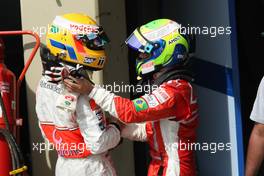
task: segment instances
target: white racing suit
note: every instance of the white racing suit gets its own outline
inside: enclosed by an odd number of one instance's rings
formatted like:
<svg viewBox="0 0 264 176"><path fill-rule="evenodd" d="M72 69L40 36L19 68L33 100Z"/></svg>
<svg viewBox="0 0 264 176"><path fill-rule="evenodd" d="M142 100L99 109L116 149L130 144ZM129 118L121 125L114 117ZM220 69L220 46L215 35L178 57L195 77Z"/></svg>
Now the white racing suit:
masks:
<svg viewBox="0 0 264 176"><path fill-rule="evenodd" d="M120 140L120 131L116 126L111 124L107 125L103 111L96 105L94 101L86 96L80 95L77 100L76 111L72 113L63 110L56 107L55 103L58 98L64 91L62 84L49 83L43 76L39 83L36 94L36 110L39 121L39 125L44 138L53 144L58 153L58 159L56 165L56 176L115 176L116 174L108 156L107 151L117 146Z"/></svg>

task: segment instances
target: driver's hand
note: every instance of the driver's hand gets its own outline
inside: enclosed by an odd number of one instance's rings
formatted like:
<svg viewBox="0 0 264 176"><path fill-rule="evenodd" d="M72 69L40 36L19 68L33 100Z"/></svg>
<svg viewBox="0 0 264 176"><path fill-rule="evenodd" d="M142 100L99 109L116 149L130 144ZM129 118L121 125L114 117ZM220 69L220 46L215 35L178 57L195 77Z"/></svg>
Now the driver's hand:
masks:
<svg viewBox="0 0 264 176"><path fill-rule="evenodd" d="M73 76L69 76L69 77L63 80L65 85L66 89L71 92L76 92L82 94L89 94L92 90L94 87L94 86L89 80L81 78L80 79L72 77Z"/></svg>

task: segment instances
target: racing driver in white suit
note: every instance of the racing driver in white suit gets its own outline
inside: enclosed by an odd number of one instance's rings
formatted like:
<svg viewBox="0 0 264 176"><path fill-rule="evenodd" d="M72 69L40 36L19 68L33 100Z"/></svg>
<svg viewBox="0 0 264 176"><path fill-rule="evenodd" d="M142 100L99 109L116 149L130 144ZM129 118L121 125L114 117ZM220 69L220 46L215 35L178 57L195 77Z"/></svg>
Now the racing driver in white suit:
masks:
<svg viewBox="0 0 264 176"><path fill-rule="evenodd" d="M111 163L107 152L119 144L120 140L120 131L117 124L107 124L105 118L103 111L96 104L94 100L82 95L67 92L63 84L62 79L68 75L76 76L83 79L88 79L93 71L102 69L104 65L106 57L104 49L104 45L108 42L107 38L103 31L102 27L99 27L94 20L83 14L77 14L73 13L61 16L57 16L53 22L46 38L46 47L41 48L41 55L43 67L43 75L39 83L36 94L36 110L39 121L39 125L44 138L53 144L58 154L58 159L56 165L56 176L115 176L116 173Z"/></svg>

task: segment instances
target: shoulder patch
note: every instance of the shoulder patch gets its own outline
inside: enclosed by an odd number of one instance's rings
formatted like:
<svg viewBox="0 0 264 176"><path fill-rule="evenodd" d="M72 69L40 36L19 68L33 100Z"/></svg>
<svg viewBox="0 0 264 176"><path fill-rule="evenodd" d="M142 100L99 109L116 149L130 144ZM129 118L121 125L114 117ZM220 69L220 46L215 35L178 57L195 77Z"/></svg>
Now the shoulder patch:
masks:
<svg viewBox="0 0 264 176"><path fill-rule="evenodd" d="M137 112L144 110L145 110L149 107L148 106L146 102L143 98L138 98L134 100L133 101L134 105Z"/></svg>
<svg viewBox="0 0 264 176"><path fill-rule="evenodd" d="M151 95L153 94L149 95L144 95L143 97L146 101L149 107L152 108L153 108L159 105L160 104L155 96L156 95Z"/></svg>
<svg viewBox="0 0 264 176"><path fill-rule="evenodd" d="M153 93L159 101L161 104L167 101L170 97L167 92L163 89L159 88L160 89L155 89L157 90L153 91Z"/></svg>

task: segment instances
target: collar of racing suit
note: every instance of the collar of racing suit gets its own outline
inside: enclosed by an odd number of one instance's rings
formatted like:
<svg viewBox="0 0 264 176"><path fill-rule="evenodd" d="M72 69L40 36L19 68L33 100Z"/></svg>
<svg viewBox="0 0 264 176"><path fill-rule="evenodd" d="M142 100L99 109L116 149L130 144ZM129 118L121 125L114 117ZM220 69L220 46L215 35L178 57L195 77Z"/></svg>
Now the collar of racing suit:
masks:
<svg viewBox="0 0 264 176"><path fill-rule="evenodd" d="M159 86L163 83L171 80L181 79L185 80L189 82L194 82L193 73L187 69L183 68L184 69L171 69L167 71L156 79L157 80L153 80L153 85L155 85Z"/></svg>
<svg viewBox="0 0 264 176"><path fill-rule="evenodd" d="M136 84L143 87L146 86L150 86L155 85L159 86L163 83L172 80L181 79L185 80L189 82L194 82L194 76L192 72L186 67L182 68L177 68L173 67L175 68L169 69L161 75L156 79L155 80L151 77L146 78L141 80ZM146 92L135 91L133 95L134 97L138 97L144 95L145 93ZM141 90L147 90L145 89L138 89Z"/></svg>

